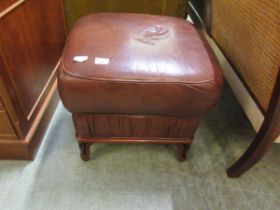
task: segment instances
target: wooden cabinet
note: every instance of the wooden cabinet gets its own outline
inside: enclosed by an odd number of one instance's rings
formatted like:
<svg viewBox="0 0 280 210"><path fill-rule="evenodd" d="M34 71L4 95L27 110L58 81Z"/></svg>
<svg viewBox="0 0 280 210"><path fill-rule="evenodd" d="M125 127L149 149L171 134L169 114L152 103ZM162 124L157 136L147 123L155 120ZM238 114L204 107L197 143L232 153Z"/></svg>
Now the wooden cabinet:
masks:
<svg viewBox="0 0 280 210"><path fill-rule="evenodd" d="M142 13L164 15L175 16L184 18L186 10L186 0L126 0L64 0L65 4L65 8L68 25L69 29L72 27L73 23L81 17L92 13L105 12L121 12Z"/></svg>
<svg viewBox="0 0 280 210"><path fill-rule="evenodd" d="M10 121L9 116L4 107L2 101L0 101L1 105L0 103L0 139L4 139L15 140L17 139L17 136L15 130L14 130L11 122Z"/></svg>
<svg viewBox="0 0 280 210"><path fill-rule="evenodd" d="M42 124L46 120L48 111L51 105L55 105L56 87L56 70L62 51L66 37L66 29L64 19L63 0L0 0L0 98L1 102L0 111L0 158L14 158L31 159L35 153L36 149L40 142L40 138L35 139L34 136L38 135L39 130L43 131Z"/></svg>

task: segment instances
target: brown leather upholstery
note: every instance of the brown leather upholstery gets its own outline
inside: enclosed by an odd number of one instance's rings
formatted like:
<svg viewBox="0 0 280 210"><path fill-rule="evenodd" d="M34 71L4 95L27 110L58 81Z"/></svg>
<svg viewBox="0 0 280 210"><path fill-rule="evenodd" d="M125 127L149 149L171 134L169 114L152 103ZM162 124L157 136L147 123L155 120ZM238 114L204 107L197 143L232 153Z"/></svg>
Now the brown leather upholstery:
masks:
<svg viewBox="0 0 280 210"><path fill-rule="evenodd" d="M68 110L73 113L114 114L150 115L177 116L188 117L201 116L212 108L220 97L222 82L222 75L216 60L196 29L189 23L181 19L171 17L136 14L96 14L83 18L75 24L74 29L70 34L63 55L60 69L58 73L59 89L63 103ZM109 63L104 65L95 64L95 58L104 58L109 59ZM80 63L72 60L74 56L88 56L88 60Z"/></svg>
<svg viewBox="0 0 280 210"><path fill-rule="evenodd" d="M132 143L179 144L177 159L181 161L185 159L186 146L191 144L195 131L203 114L210 110L217 102L220 96L223 78L216 60L197 30L190 24L181 19L169 17L138 14L95 14L81 19L74 27L67 41L58 74L59 89L62 101L65 106L72 114L81 153L82 160L89 160L89 148L92 143L104 142L111 143ZM88 56L88 60L80 63L73 60L77 56Z"/></svg>

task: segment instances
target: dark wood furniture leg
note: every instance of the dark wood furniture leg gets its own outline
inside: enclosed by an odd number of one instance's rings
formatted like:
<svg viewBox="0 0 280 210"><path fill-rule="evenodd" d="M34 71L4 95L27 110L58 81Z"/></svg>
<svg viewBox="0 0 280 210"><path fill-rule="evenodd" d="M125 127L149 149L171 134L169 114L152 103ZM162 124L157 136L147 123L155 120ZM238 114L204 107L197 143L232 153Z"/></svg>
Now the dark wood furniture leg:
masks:
<svg viewBox="0 0 280 210"><path fill-rule="evenodd" d="M275 87L269 107L267 114L259 132L256 137L247 150L236 163L234 163L228 170L227 168L227 173L229 177L238 177L252 167L265 155L279 135L280 133L280 70L279 73L276 86Z"/></svg>
<svg viewBox="0 0 280 210"><path fill-rule="evenodd" d="M80 152L80 156L82 160L87 161L90 159L90 148L91 144L87 143L79 143Z"/></svg>
<svg viewBox="0 0 280 210"><path fill-rule="evenodd" d="M77 137L79 141L80 155L81 159L87 162L90 158L90 148L91 144L98 143L118 143L118 144L122 143L131 144L139 143L160 144L174 144L178 145L177 154L177 159L179 162L183 162L186 158L186 154L188 151L192 142L192 139L188 139L164 138L154 138L124 137L100 138L94 137L96 138L86 137Z"/></svg>
<svg viewBox="0 0 280 210"><path fill-rule="evenodd" d="M188 152L190 145L181 144L183 145L178 145L177 155L177 159L179 162L183 162L186 158L186 153Z"/></svg>

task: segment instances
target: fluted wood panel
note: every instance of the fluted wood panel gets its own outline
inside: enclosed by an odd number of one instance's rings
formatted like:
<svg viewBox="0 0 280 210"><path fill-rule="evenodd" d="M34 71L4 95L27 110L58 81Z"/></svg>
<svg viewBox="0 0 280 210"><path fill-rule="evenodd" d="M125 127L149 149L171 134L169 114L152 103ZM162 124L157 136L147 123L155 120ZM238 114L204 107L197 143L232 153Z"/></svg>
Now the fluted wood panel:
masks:
<svg viewBox="0 0 280 210"><path fill-rule="evenodd" d="M74 114L73 118L77 133L77 137L140 137L138 138L145 137L168 138L187 138L192 139L194 133L197 128L200 119L196 118L184 118L172 117L150 116L142 116L120 115L104 115L82 114Z"/></svg>

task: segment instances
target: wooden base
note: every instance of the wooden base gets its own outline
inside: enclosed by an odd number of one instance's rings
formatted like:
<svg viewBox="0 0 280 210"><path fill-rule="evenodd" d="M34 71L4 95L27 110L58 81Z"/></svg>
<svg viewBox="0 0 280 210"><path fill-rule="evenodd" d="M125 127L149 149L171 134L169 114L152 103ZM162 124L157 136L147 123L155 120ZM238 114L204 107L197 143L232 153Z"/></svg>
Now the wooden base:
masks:
<svg viewBox="0 0 280 210"><path fill-rule="evenodd" d="M179 146L176 160L181 161L185 160L185 154L189 145L191 145L194 134L199 124L200 118L189 117L185 118L165 116L125 115L117 115L77 114L73 114L73 120L76 130L76 135L78 139L81 155L81 159L86 161L89 160L89 148L91 144L99 143L136 144L134 143L157 144L173 144Z"/></svg>
<svg viewBox="0 0 280 210"><path fill-rule="evenodd" d="M30 130L25 139L19 140L0 140L0 159L26 160L33 160L42 141L46 130L47 130L50 121L57 106L59 101L59 97L57 89L57 85L55 81L52 87L37 116Z"/></svg>
<svg viewBox="0 0 280 210"><path fill-rule="evenodd" d="M80 156L82 160L87 161L90 159L90 146L94 143L129 143L129 144L134 143L138 143L159 144L178 144L177 157L178 162L183 162L186 158L186 154L188 151L192 142L192 140L188 139L172 139L164 138L166 139L160 138L158 139L154 138L146 139L148 138L142 139L144 138L79 138L78 136L80 152Z"/></svg>

